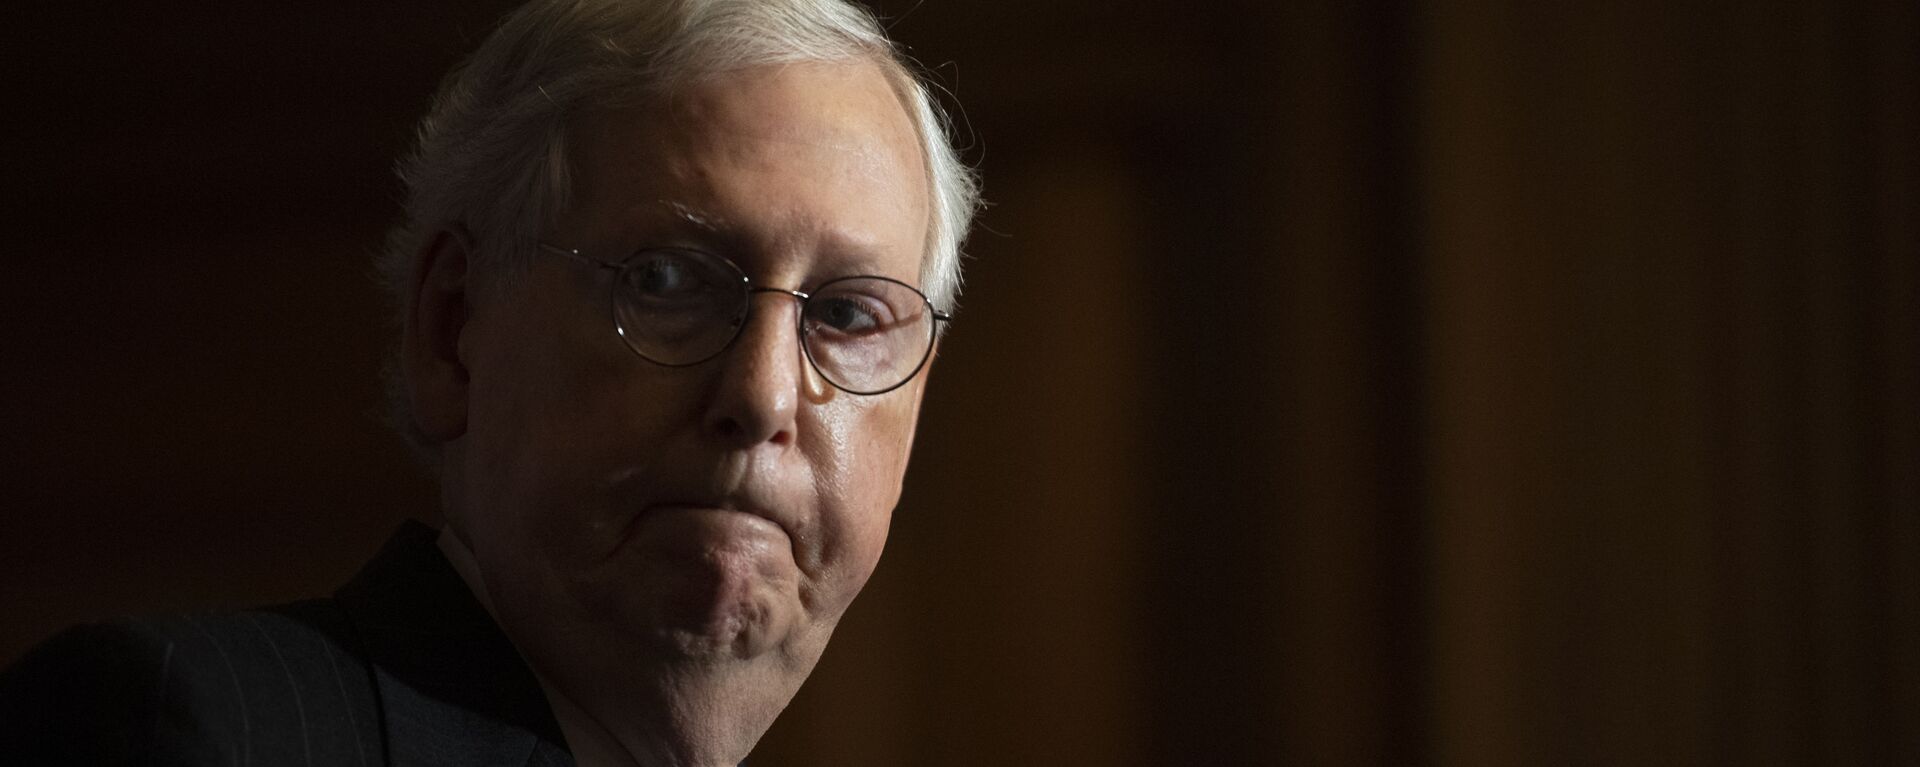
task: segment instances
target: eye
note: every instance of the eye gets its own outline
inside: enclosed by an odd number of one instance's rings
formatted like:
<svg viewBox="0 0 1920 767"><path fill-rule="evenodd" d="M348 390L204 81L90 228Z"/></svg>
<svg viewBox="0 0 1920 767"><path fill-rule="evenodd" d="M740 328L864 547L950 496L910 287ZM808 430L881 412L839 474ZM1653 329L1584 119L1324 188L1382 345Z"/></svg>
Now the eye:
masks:
<svg viewBox="0 0 1920 767"><path fill-rule="evenodd" d="M744 298L744 278L723 259L702 252L662 248L639 251L624 263L620 287L622 300L636 311L655 312L722 312L735 306Z"/></svg>
<svg viewBox="0 0 1920 767"><path fill-rule="evenodd" d="M842 336L860 336L885 330L892 317L885 302L868 296L846 293L816 296L809 306L808 317L810 329L823 331Z"/></svg>
<svg viewBox="0 0 1920 767"><path fill-rule="evenodd" d="M650 251L636 256L628 265L628 288L634 297L643 301L683 301L696 297L710 287L691 257L676 251Z"/></svg>

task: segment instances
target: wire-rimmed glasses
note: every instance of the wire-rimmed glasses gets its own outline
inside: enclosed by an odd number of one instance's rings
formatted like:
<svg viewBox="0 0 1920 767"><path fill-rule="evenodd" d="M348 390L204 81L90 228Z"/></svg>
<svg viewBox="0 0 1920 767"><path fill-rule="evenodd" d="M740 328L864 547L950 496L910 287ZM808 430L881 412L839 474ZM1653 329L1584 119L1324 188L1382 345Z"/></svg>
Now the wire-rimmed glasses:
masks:
<svg viewBox="0 0 1920 767"><path fill-rule="evenodd" d="M635 355L665 367L686 367L709 361L728 349L750 317L754 293L788 294L800 302L798 337L808 362L829 384L852 394L871 395L888 392L913 379L930 357L939 323L951 321L950 314L937 310L923 293L906 283L886 277L863 275L834 278L808 292L755 285L735 263L721 256L687 248L647 248L618 263L593 258L576 250L541 243L540 248L614 273L610 302L616 331Z"/></svg>

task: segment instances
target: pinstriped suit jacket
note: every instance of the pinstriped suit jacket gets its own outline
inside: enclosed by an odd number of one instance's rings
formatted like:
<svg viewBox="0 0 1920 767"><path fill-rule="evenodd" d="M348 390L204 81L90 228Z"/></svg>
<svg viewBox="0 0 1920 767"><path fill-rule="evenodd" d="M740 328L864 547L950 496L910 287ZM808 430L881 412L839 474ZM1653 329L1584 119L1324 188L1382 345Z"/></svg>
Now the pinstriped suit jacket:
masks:
<svg viewBox="0 0 1920 767"><path fill-rule="evenodd" d="M434 529L409 521L355 578L331 597L236 613L137 618L71 628L31 651L0 677L0 765L483 765L555 767L573 763L537 682L520 657L437 549Z"/></svg>

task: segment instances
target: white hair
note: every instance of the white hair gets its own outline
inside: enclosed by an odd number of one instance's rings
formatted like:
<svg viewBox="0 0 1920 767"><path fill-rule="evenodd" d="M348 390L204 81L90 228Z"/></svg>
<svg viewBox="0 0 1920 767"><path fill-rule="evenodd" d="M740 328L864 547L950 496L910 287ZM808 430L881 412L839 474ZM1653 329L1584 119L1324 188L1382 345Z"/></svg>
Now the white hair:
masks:
<svg viewBox="0 0 1920 767"><path fill-rule="evenodd" d="M845 0L533 0L510 14L467 61L447 76L419 128L417 146L397 167L406 189L404 219L390 231L378 270L404 310L413 258L437 231L462 226L475 240L474 270L494 277L530 262L546 226L569 205L571 195L567 135L568 120L588 110L724 72L753 66L810 61L870 60L880 65L918 131L931 187L932 212L920 277L922 288L937 307L951 312L961 286L960 250L978 204L977 180L952 148L944 116L924 84L868 11Z"/></svg>
<svg viewBox="0 0 1920 767"><path fill-rule="evenodd" d="M633 98L746 67L812 61L871 61L879 65L916 128L930 181L931 215L920 273L922 289L937 308L952 312L961 286L961 248L979 203L977 179L951 146L946 119L926 86L869 12L845 0L532 0L509 15L469 58L446 77L418 129L417 145L396 167L406 191L404 218L390 231L377 269L403 312L411 306L410 277L415 256L438 231L461 228L472 237L471 272L496 284L529 265L546 227L569 206L572 194L567 137L568 120L597 108L625 105ZM417 430L398 360L387 371L387 397L393 424L428 464L438 463L438 449Z"/></svg>

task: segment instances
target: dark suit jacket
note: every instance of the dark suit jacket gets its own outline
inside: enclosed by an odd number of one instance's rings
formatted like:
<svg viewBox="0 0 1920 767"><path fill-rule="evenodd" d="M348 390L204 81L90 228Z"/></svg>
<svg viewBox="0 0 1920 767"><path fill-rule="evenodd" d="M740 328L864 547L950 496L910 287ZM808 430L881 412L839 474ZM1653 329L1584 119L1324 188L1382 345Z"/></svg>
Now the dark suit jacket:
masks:
<svg viewBox="0 0 1920 767"><path fill-rule="evenodd" d="M38 646L0 676L0 764L275 765L573 765L572 759L532 672L439 551L434 530L415 521L401 526L377 556L332 597L236 613L128 619L73 628Z"/></svg>

